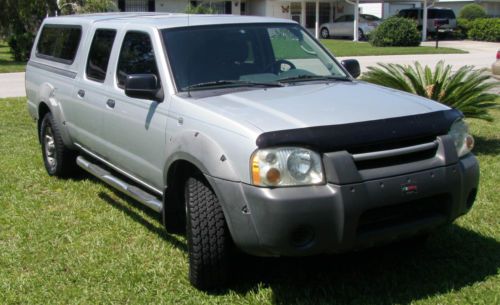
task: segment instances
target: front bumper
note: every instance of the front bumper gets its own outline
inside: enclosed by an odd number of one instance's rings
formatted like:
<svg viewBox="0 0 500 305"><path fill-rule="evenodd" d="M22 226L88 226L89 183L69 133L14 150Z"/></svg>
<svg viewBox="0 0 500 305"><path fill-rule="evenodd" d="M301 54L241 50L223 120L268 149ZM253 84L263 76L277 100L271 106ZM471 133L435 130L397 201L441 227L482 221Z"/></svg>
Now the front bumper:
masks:
<svg viewBox="0 0 500 305"><path fill-rule="evenodd" d="M235 244L243 251L257 256L299 256L337 252L366 247L407 237L432 230L441 225L447 223L468 212L474 202L479 180L479 168L477 159L470 154L452 164L400 175L393 175L383 178L345 184L328 183L324 185L314 186L279 188L262 188L207 176L221 202ZM418 187L416 191L408 192L405 187L409 185Z"/></svg>

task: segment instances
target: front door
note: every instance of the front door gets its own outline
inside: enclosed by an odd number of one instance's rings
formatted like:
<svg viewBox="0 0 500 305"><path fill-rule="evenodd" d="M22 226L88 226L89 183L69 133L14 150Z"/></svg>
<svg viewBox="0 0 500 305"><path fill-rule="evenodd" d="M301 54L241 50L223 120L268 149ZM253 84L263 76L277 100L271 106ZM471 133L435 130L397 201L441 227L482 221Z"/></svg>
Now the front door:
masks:
<svg viewBox="0 0 500 305"><path fill-rule="evenodd" d="M127 75L134 74L155 74L160 81L160 76L156 56L160 56L159 46L155 49L152 42L152 33L135 31L128 31L124 36L117 62L115 63L114 82L112 89L109 93L107 107L103 120L104 139L107 146L107 158L116 166L158 190L163 188L163 165L165 161L165 151L166 141L165 137L167 118L167 104L154 101L134 98L126 96L124 90Z"/></svg>

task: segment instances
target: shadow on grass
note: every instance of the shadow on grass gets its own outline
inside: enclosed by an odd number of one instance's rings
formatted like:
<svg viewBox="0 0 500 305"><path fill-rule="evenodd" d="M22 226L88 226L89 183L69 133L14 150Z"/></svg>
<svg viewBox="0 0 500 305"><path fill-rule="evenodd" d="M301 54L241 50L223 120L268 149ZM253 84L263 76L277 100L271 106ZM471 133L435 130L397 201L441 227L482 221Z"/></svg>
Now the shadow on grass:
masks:
<svg viewBox="0 0 500 305"><path fill-rule="evenodd" d="M159 214L121 193L109 187L121 200L128 204L124 204L114 199L102 191L97 195L102 199L113 207L124 213L132 219L142 225L147 229L160 237L182 251L187 251L187 245L179 239L173 235L168 234L162 226L155 225L154 222L159 222ZM147 218L144 217L129 207L129 205L133 206L146 214Z"/></svg>
<svg viewBox="0 0 500 305"><path fill-rule="evenodd" d="M474 136L475 142L475 146L473 152L474 154L479 155L494 155L498 156L500 153L500 140L495 138L487 138L479 136Z"/></svg>
<svg viewBox="0 0 500 305"><path fill-rule="evenodd" d="M260 285L271 288L273 292L273 304L407 304L413 301L457 290L483 280L489 276L497 274L500 263L500 243L491 238L485 237L456 225L443 228L431 238L427 244L419 248L403 242L359 252L345 254L304 258L284 258L278 259L246 258L236 287L231 288L236 292L243 294L256 289Z"/></svg>

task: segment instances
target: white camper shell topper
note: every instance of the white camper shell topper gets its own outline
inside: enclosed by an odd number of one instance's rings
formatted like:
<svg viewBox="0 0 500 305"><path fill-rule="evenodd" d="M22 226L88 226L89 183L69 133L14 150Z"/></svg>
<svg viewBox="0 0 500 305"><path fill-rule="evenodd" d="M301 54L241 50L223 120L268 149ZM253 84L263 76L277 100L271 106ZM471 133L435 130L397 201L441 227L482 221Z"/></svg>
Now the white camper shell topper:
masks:
<svg viewBox="0 0 500 305"><path fill-rule="evenodd" d="M26 86L29 113L37 122L44 163L49 176L69 176L75 169L75 164L108 184L161 214L164 225L169 232L186 232L188 244L191 283L202 290L224 286L232 273L234 249L258 256L299 256L347 251L390 241L424 235L468 212L474 203L479 177L478 163L471 151L474 142L460 112L424 98L358 81L359 65L355 60L338 61L303 28L293 21L271 18L210 15L156 14L98 14L45 19L37 36L26 71Z"/></svg>

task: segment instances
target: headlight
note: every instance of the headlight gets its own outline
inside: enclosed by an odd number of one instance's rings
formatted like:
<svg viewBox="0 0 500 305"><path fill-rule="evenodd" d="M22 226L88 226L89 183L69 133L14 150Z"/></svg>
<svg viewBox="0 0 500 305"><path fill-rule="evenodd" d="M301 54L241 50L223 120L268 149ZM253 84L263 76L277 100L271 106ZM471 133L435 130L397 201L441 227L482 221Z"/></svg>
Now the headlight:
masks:
<svg viewBox="0 0 500 305"><path fill-rule="evenodd" d="M469 153L473 149L474 145L474 139L468 132L468 125L461 118L453 123L448 134L451 136L454 142L458 157L461 157Z"/></svg>
<svg viewBox="0 0 500 305"><path fill-rule="evenodd" d="M252 156L251 160L252 184L259 186L289 186L321 184L324 180L320 154L304 148L290 147L284 147L282 148L274 148L257 150Z"/></svg>

